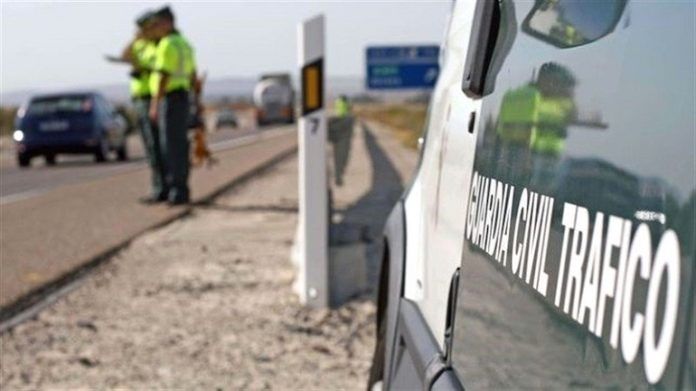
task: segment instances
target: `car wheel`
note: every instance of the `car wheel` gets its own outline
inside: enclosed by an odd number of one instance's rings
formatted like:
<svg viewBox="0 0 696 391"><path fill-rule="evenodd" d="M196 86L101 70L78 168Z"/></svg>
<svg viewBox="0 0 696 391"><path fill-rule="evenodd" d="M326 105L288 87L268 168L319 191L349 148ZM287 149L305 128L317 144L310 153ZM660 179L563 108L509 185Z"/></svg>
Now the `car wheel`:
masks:
<svg viewBox="0 0 696 391"><path fill-rule="evenodd" d="M29 156L22 154L18 154L17 157L18 165L23 168L29 167L31 162L31 158Z"/></svg>
<svg viewBox="0 0 696 391"><path fill-rule="evenodd" d="M44 155L44 157L46 164L50 166L54 166L56 163L56 155L52 154L46 154L48 155Z"/></svg>
<svg viewBox="0 0 696 391"><path fill-rule="evenodd" d="M128 152L126 143L124 141L124 143L117 151L117 157L118 161L127 161L128 159Z"/></svg>
<svg viewBox="0 0 696 391"><path fill-rule="evenodd" d="M96 150L94 155L95 159L95 161L99 163L104 162L106 161L108 154L109 148L106 140L102 138L99 143L99 145Z"/></svg>

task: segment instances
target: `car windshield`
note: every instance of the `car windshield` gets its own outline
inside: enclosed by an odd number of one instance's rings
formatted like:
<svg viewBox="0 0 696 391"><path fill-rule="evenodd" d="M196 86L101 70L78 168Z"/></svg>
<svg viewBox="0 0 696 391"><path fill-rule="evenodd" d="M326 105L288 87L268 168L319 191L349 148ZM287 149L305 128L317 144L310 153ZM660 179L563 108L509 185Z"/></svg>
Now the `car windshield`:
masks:
<svg viewBox="0 0 696 391"><path fill-rule="evenodd" d="M62 114L85 114L91 112L93 106L92 99L87 96L62 96L58 97L39 98L32 100L27 109L26 114L30 116L43 116L61 113Z"/></svg>

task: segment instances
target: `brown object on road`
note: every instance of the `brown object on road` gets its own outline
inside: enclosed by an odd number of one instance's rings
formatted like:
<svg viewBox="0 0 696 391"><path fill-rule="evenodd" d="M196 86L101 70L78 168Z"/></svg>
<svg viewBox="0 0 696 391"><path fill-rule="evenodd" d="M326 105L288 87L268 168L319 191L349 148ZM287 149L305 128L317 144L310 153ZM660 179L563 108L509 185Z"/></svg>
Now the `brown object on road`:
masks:
<svg viewBox="0 0 696 391"><path fill-rule="evenodd" d="M212 153L208 146L206 132L202 127L198 127L200 128L195 129L193 140L194 140L194 144L192 160L192 166L197 167L206 162L209 167L217 163L217 159L212 156Z"/></svg>

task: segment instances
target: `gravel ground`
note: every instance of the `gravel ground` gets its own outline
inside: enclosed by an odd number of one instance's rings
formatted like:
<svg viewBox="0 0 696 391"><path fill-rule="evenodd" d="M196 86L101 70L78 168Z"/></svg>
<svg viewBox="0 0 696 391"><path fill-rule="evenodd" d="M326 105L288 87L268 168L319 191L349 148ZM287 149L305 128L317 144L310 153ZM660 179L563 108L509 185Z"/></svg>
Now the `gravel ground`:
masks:
<svg viewBox="0 0 696 391"><path fill-rule="evenodd" d="M190 216L142 236L104 265L77 289L30 321L0 336L0 388L4 390L25 389L95 389L112 388L145 389L245 389L342 390L364 389L373 345L374 304L366 298L353 301L335 310L311 310L303 308L292 293L293 270L289 258L297 217L297 161L290 158L262 176L217 199L214 204L196 208Z"/></svg>

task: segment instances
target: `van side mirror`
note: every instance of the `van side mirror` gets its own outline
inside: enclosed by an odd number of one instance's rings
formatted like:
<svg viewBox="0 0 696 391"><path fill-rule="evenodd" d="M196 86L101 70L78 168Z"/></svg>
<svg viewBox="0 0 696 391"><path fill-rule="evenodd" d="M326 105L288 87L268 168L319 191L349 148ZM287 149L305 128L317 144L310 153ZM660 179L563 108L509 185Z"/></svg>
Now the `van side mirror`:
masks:
<svg viewBox="0 0 696 391"><path fill-rule="evenodd" d="M604 0L600 1L580 0L537 0L534 6L523 22L522 29L525 33L559 48L568 48L580 46L593 42L611 33L619 22L625 8L627 0Z"/></svg>

